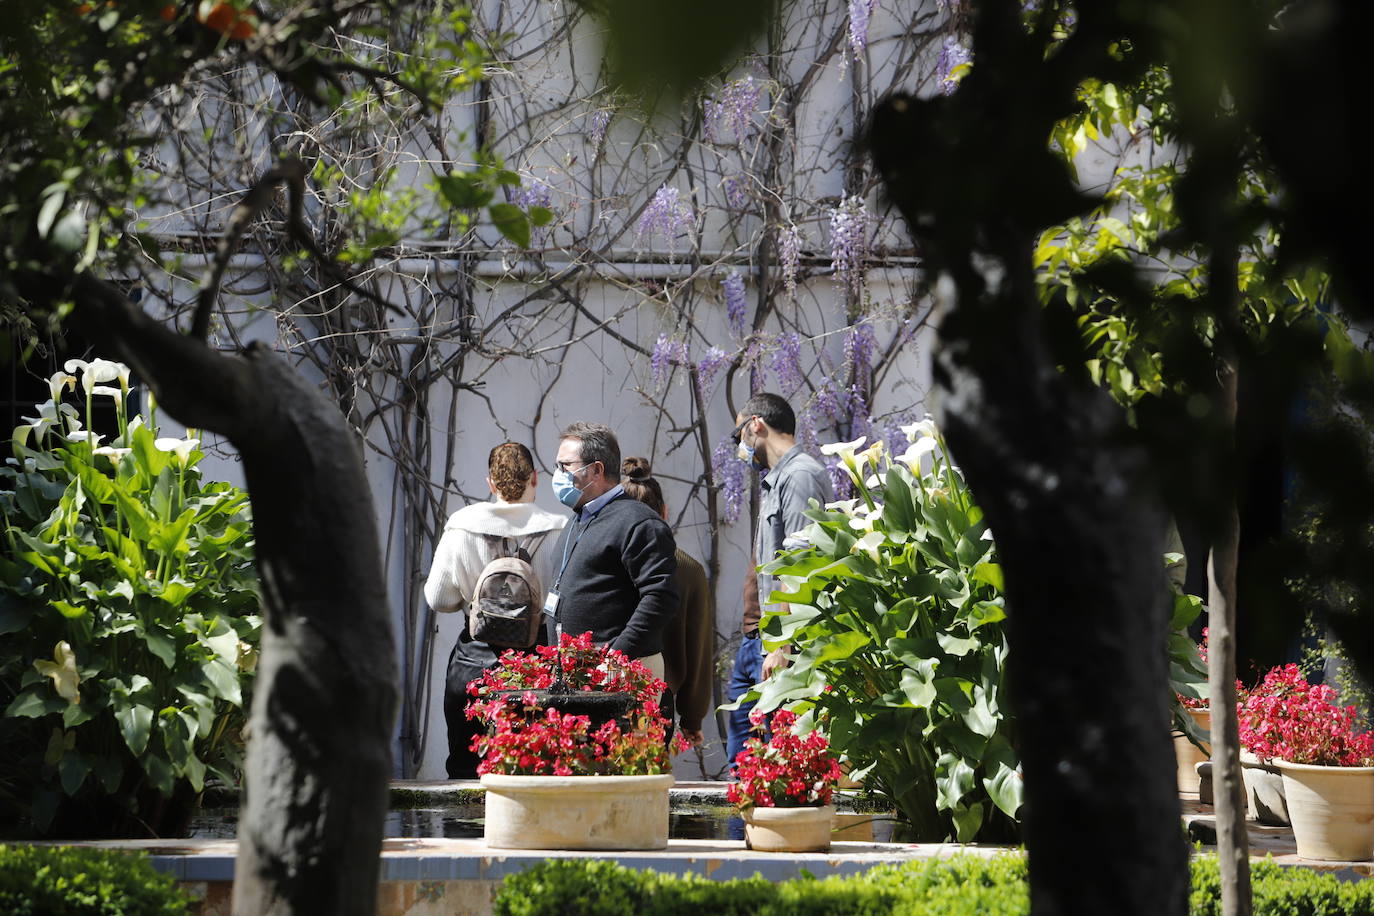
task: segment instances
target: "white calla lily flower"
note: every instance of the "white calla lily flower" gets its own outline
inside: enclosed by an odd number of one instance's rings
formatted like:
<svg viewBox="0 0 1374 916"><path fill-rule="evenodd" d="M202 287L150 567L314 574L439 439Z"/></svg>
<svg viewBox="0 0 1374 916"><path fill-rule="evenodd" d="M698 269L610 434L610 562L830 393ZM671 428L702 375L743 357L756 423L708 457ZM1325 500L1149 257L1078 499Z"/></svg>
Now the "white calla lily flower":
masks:
<svg viewBox="0 0 1374 916"><path fill-rule="evenodd" d="M867 436L860 436L859 438L850 442L829 443L821 446L821 453L827 455L839 455L843 456L847 454L852 456L857 449L867 440Z"/></svg>
<svg viewBox="0 0 1374 916"><path fill-rule="evenodd" d="M131 453L132 449L127 447L105 446L95 448L93 454L110 457L112 461L117 464L123 456Z"/></svg>
<svg viewBox="0 0 1374 916"><path fill-rule="evenodd" d="M902 432L913 442L926 437L934 438L938 430L933 419L928 415L921 420L909 425L901 427Z"/></svg>
<svg viewBox="0 0 1374 916"><path fill-rule="evenodd" d="M926 455L932 454L938 449L938 442L931 436L922 436L911 444L901 457L901 461L914 469Z"/></svg>
<svg viewBox="0 0 1374 916"><path fill-rule="evenodd" d="M102 359L95 359L88 362L77 359L70 359L64 365L64 369L68 374L81 370L81 384L85 392L91 394L96 385L106 382L117 381L128 375L129 369L116 361Z"/></svg>
<svg viewBox="0 0 1374 916"><path fill-rule="evenodd" d="M77 383L76 377L66 372L56 372L49 378L48 383L51 399L55 402L59 402L63 393L67 390L74 390Z"/></svg>
<svg viewBox="0 0 1374 916"><path fill-rule="evenodd" d="M851 499L838 500L826 503L824 507L827 510L837 510L849 514L853 513L862 500L856 498L849 498Z"/></svg>
<svg viewBox="0 0 1374 916"><path fill-rule="evenodd" d="M183 464L187 462L189 455L199 444L200 440L196 438L183 439L171 437L160 437L155 440L154 444L156 448L162 451L175 453L179 461Z"/></svg>
<svg viewBox="0 0 1374 916"><path fill-rule="evenodd" d="M100 395L118 399L124 395L121 389L103 385L95 385L90 392L94 395Z"/></svg>
<svg viewBox="0 0 1374 916"><path fill-rule="evenodd" d="M92 430L83 430L77 429L67 434L65 438L67 442L74 443L86 442L97 447L104 438L102 434L97 433Z"/></svg>

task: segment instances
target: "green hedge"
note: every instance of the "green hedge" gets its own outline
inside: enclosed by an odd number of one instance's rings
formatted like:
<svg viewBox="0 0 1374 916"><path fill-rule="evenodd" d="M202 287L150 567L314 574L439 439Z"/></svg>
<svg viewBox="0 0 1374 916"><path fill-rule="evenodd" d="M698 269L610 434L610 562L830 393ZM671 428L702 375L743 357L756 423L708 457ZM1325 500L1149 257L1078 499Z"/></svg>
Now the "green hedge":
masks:
<svg viewBox="0 0 1374 916"><path fill-rule="evenodd" d="M189 897L178 888L174 879L153 869L145 855L91 848L14 845L0 845L0 912L8 916L182 916L189 913Z"/></svg>
<svg viewBox="0 0 1374 916"><path fill-rule="evenodd" d="M888 916L1023 916L1030 911L1024 856L1009 854L986 859L966 856L894 866L878 866L861 875L820 879L805 877L776 884L759 877L727 881L631 870L609 861L551 860L507 878L493 901L496 916L701 916ZM1374 881L1346 882L1302 868L1282 868L1267 861L1253 864L1254 916L1371 916L1374 912ZM1220 914L1219 878L1215 858L1197 858L1192 865L1191 916Z"/></svg>

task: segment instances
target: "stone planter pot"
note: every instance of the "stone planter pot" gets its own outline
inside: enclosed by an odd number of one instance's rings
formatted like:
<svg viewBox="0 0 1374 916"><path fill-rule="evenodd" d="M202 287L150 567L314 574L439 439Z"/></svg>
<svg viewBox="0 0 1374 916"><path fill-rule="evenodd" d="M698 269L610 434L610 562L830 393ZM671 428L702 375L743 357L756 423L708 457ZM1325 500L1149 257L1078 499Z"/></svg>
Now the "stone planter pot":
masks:
<svg viewBox="0 0 1374 916"><path fill-rule="evenodd" d="M745 823L746 848L762 851L785 852L823 852L829 850L835 809L833 805L802 807L753 807L741 813Z"/></svg>
<svg viewBox="0 0 1374 916"><path fill-rule="evenodd" d="M1241 750L1240 757L1247 797L1247 816L1258 823L1269 826L1286 826L1290 824L1280 769L1272 763L1265 764L1248 751Z"/></svg>
<svg viewBox="0 0 1374 916"><path fill-rule="evenodd" d="M488 847L513 849L602 850L650 850L667 848L669 815L669 790L675 782L672 774L629 776L536 776L484 774L479 779L486 791L484 838Z"/></svg>
<svg viewBox="0 0 1374 916"><path fill-rule="evenodd" d="M1175 735L1174 742L1177 766L1177 779L1180 792L1196 794L1199 790L1199 777L1195 765L1209 760L1210 746L1205 751L1198 748L1182 735ZM1188 708L1188 713L1200 729L1210 732L1210 710Z"/></svg>
<svg viewBox="0 0 1374 916"><path fill-rule="evenodd" d="M1325 861L1374 861L1374 767L1343 767L1306 765L1277 760L1299 857Z"/></svg>

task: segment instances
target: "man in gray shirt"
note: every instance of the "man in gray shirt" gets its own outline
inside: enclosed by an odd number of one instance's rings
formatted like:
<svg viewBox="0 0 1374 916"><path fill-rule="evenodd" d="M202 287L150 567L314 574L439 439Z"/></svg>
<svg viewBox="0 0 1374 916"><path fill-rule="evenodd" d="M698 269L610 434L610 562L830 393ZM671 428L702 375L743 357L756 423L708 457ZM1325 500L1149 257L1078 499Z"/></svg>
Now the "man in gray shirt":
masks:
<svg viewBox="0 0 1374 916"><path fill-rule="evenodd" d="M795 442L796 419L792 408L777 394L761 393L750 398L740 410L734 435L741 458L762 474L760 512L753 557L755 566L769 563L779 551L804 545L797 535L811 522L803 515L813 499L823 505L833 499L833 489L827 470ZM763 611L778 608L767 600L775 588L774 577L760 572L746 580L746 589L756 589L757 604L746 595L742 637L727 689L727 699L733 701L786 663L786 653L777 649L764 658L758 625ZM753 704L748 704L728 714L727 759L733 764L750 731L748 716Z"/></svg>

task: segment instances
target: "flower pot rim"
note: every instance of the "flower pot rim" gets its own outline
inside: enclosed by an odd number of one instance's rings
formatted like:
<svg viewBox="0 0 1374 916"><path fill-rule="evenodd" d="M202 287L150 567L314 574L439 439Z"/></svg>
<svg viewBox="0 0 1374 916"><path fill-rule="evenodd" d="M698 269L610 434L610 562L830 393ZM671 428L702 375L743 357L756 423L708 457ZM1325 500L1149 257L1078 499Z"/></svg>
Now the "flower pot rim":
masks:
<svg viewBox="0 0 1374 916"><path fill-rule="evenodd" d="M1286 769L1298 771L1331 771L1336 770L1354 773L1374 773L1374 766L1351 766L1308 764L1294 762L1275 757L1271 762L1282 770Z"/></svg>
<svg viewBox="0 0 1374 916"><path fill-rule="evenodd" d="M766 820L773 815L784 816L789 813L798 812L814 813L818 816L833 815L836 809L832 803L827 805L775 806L764 807L760 806L752 806L746 809L740 809L741 816L748 817L754 817L762 813Z"/></svg>
<svg viewBox="0 0 1374 916"><path fill-rule="evenodd" d="M549 774L537 775L521 774L517 775L487 773L480 776L479 781L484 787L499 788L545 788L552 789L572 783L585 788L607 787L611 786L628 787L638 785L646 788L662 786L670 787L676 782L673 773L655 774L606 775L572 775L564 776Z"/></svg>

